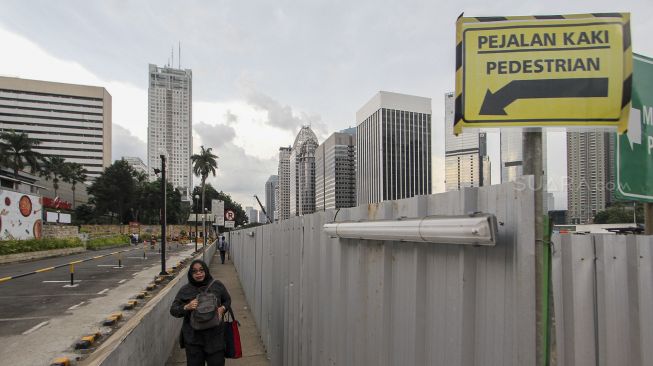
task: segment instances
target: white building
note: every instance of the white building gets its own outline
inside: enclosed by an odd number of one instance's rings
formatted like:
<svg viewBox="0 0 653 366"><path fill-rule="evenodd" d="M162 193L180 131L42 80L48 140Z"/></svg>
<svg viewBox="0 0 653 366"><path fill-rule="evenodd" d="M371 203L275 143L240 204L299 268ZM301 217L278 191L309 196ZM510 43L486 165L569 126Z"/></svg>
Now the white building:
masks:
<svg viewBox="0 0 653 366"><path fill-rule="evenodd" d="M416 96L380 91L356 113L357 139L356 143L357 155L356 165L357 173L357 204L380 202L386 200L393 200L432 193L431 148L431 99Z"/></svg>
<svg viewBox="0 0 653 366"><path fill-rule="evenodd" d="M193 151L192 136L192 71L188 69L183 70L167 67L160 67L150 64L149 69L148 104L148 172L151 179L155 179L154 168L161 168L161 162L160 155L166 155L166 178L175 188L179 188L184 198L189 199L192 188L192 175L190 157Z"/></svg>
<svg viewBox="0 0 653 366"><path fill-rule="evenodd" d="M280 147L279 152L278 179L278 183L276 195L275 217L275 221L284 220L288 219L290 216L290 182L291 176L290 161L291 147Z"/></svg>
<svg viewBox="0 0 653 366"><path fill-rule="evenodd" d="M140 173L142 173L147 175L147 165L138 157L122 157L134 170Z"/></svg>
<svg viewBox="0 0 653 366"><path fill-rule="evenodd" d="M318 146L318 142L316 136L309 126L303 126L299 132L296 138L291 151L289 160L290 172L290 216L301 216L315 212L315 152Z"/></svg>
<svg viewBox="0 0 653 366"><path fill-rule="evenodd" d="M88 170L88 178L95 178L107 167L111 164L112 110L112 98L105 88L101 87L51 82L7 77L0 77L0 131L14 131L18 133L25 133L31 138L41 142L36 151L48 157L56 156L63 157L65 161L78 163Z"/></svg>
<svg viewBox="0 0 653 366"><path fill-rule="evenodd" d="M452 92L445 94L445 183L446 191L459 190L465 187L478 187L486 185L491 185L491 170L489 157L487 153L486 133L471 132L464 132L456 136L453 129L454 119L454 106L455 98Z"/></svg>
<svg viewBox="0 0 653 366"><path fill-rule="evenodd" d="M355 129L351 129L351 133L336 132L319 145L315 154L315 210L322 211L329 209L351 207L356 206L356 170Z"/></svg>
<svg viewBox="0 0 653 366"><path fill-rule="evenodd" d="M271 175L267 181L265 185L265 206L266 212L272 222L275 220L274 214L276 210L276 198L275 192L277 191L278 183L278 175ZM267 222L266 218L261 222Z"/></svg>
<svg viewBox="0 0 653 366"><path fill-rule="evenodd" d="M250 206L246 206L245 208L245 212L248 218L248 222L251 223L258 223L259 221L259 211Z"/></svg>

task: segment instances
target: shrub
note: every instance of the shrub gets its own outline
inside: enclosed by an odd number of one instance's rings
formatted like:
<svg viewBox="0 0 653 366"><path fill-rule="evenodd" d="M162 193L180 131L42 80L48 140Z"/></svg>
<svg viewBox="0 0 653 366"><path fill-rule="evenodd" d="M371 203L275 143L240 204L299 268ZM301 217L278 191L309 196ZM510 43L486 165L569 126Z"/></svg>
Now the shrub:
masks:
<svg viewBox="0 0 653 366"><path fill-rule="evenodd" d="M130 245L129 238L127 235L115 235L113 236L90 239L87 243L87 249L96 250L108 247L122 246L126 246Z"/></svg>
<svg viewBox="0 0 653 366"><path fill-rule="evenodd" d="M40 239L16 240L0 241L0 255L4 255L29 252L58 249L79 247L83 247L82 241L78 238L69 238L65 239Z"/></svg>

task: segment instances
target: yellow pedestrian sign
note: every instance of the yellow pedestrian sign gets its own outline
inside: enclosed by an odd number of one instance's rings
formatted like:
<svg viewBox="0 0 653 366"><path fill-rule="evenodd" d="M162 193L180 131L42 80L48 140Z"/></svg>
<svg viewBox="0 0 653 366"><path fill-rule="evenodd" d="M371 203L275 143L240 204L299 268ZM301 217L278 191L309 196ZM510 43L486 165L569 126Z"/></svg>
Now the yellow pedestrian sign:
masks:
<svg viewBox="0 0 653 366"><path fill-rule="evenodd" d="M480 18L459 18L457 22L456 79L456 104L455 133L460 133L463 127L479 128L521 126L545 127L550 126L612 126L624 131L627 125L630 100L632 61L628 13Z"/></svg>

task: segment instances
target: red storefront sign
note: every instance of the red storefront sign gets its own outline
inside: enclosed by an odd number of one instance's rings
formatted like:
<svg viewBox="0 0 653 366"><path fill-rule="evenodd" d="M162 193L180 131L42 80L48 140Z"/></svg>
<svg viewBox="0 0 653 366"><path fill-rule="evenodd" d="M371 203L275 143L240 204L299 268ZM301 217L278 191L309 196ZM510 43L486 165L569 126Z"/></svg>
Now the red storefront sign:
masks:
<svg viewBox="0 0 653 366"><path fill-rule="evenodd" d="M69 202L62 200L58 198L53 199L48 197L42 197L43 207L57 209L72 210L72 204Z"/></svg>

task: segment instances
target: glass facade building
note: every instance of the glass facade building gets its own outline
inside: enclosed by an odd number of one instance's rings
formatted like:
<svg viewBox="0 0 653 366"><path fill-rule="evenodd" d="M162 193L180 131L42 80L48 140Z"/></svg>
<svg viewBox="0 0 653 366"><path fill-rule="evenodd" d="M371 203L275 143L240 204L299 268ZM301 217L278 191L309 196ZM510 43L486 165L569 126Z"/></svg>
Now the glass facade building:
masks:
<svg viewBox="0 0 653 366"><path fill-rule="evenodd" d="M356 161L357 177L357 203L362 204L393 200L432 193L431 146L431 99L427 98L381 91L357 112L357 135L356 139L357 157Z"/></svg>
<svg viewBox="0 0 653 366"><path fill-rule="evenodd" d="M316 136L309 126L304 126L297 135L291 151L289 160L290 174L290 216L300 216L315 212L315 152L318 146L318 142Z"/></svg>
<svg viewBox="0 0 653 366"><path fill-rule="evenodd" d="M337 132L333 134L318 147L315 155L316 181L315 206L317 211L322 211L329 209L352 207L356 206L356 192L355 129L350 133Z"/></svg>
<svg viewBox="0 0 653 366"><path fill-rule="evenodd" d="M265 185L265 207L266 213L271 221L274 222L276 218L274 216L276 209L276 196L275 192L277 191L278 183L278 175L271 175L267 181ZM262 221L267 223L267 220Z"/></svg>
<svg viewBox="0 0 653 366"><path fill-rule="evenodd" d="M275 209L275 221L284 220L288 219L290 216L290 182L291 176L290 161L291 147L280 147L279 152L278 179L277 189L275 195L277 199L275 201L276 204Z"/></svg>

